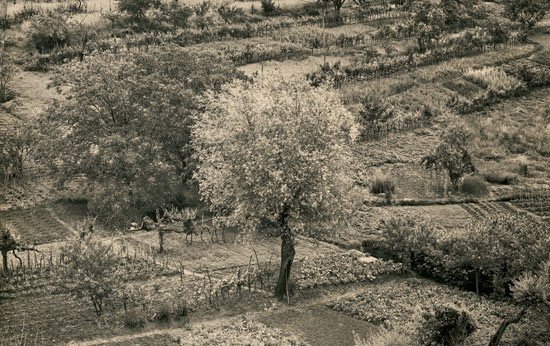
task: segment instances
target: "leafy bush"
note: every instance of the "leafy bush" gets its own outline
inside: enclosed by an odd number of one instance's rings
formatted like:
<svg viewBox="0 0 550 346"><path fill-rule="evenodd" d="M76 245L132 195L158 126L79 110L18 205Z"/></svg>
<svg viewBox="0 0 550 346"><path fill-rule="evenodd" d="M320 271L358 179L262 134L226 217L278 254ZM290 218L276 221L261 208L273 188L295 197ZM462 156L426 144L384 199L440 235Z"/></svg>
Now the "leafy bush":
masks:
<svg viewBox="0 0 550 346"><path fill-rule="evenodd" d="M266 16L271 16L275 14L277 10L277 8L274 1L272 0L261 0L261 2L262 14Z"/></svg>
<svg viewBox="0 0 550 346"><path fill-rule="evenodd" d="M44 15L39 15L32 18L27 34L30 44L42 54L47 53L64 46L69 43L69 32L67 23L64 17L57 15L46 16Z"/></svg>
<svg viewBox="0 0 550 346"><path fill-rule="evenodd" d="M118 0L118 10L127 14L136 19L142 19L147 11L151 8L160 4L160 0Z"/></svg>
<svg viewBox="0 0 550 346"><path fill-rule="evenodd" d="M395 183L391 177L378 173L373 177L373 181L370 189L371 193L376 194L385 193L383 194L390 195L395 192Z"/></svg>
<svg viewBox="0 0 550 346"><path fill-rule="evenodd" d="M494 184L510 185L514 185L517 183L518 179L516 175L509 174L498 172L490 172L486 174L485 173L484 177L487 182Z"/></svg>
<svg viewBox="0 0 550 346"><path fill-rule="evenodd" d="M390 253L405 265L421 274L470 290L501 295L510 294L509 287L512 280L526 271L535 270L550 250L550 239L545 235L545 224L535 219L517 215L498 214L468 224L463 232L450 233L433 224L425 223L418 224L408 220L389 220L383 232L384 244L374 244L383 248L378 251Z"/></svg>
<svg viewBox="0 0 550 346"><path fill-rule="evenodd" d="M152 318L152 320L162 322L166 322L170 320L173 313L172 309L172 305L168 302L165 301L158 307Z"/></svg>
<svg viewBox="0 0 550 346"><path fill-rule="evenodd" d="M328 285L332 285L352 283L375 280L378 275L398 271L401 265L388 261L376 260L372 262L365 262L360 259L365 256L357 251L353 251L346 253L336 254L316 257L311 259L305 258L301 265L300 272L296 274L295 279L298 290Z"/></svg>
<svg viewBox="0 0 550 346"><path fill-rule="evenodd" d="M146 320L142 313L139 311L132 310L127 312L126 312L124 316L124 325L126 328L133 329L142 328L145 324Z"/></svg>
<svg viewBox="0 0 550 346"><path fill-rule="evenodd" d="M540 87L545 86L550 84L550 67L546 65L540 64L535 63L527 60L523 60L508 64L502 67L503 70L510 75L514 76L518 79L522 81L529 87Z"/></svg>
<svg viewBox="0 0 550 346"><path fill-rule="evenodd" d="M312 86L318 87L324 84L328 84L333 86L337 88L341 87L344 83L346 79L346 75L343 71L340 60L332 65L329 63L324 63L321 67L319 71L308 73L306 77Z"/></svg>
<svg viewBox="0 0 550 346"><path fill-rule="evenodd" d="M512 95L523 89L525 87L524 83L514 77L509 75L502 69L494 67L484 67L480 69L469 68L464 74L465 79L479 85L500 96L507 96Z"/></svg>
<svg viewBox="0 0 550 346"><path fill-rule="evenodd" d="M485 196L488 192L488 186L485 180L478 176L467 176L462 179L459 187L459 191L464 194L476 196Z"/></svg>
<svg viewBox="0 0 550 346"><path fill-rule="evenodd" d="M476 326L470 315L464 311L460 311L455 308L447 306L435 306L435 313L428 313L423 316L424 320L419 330L419 334L420 344L428 346L442 345L451 346L462 345L466 338L475 331Z"/></svg>
<svg viewBox="0 0 550 346"><path fill-rule="evenodd" d="M190 310L190 308L188 302L185 300L184 300L177 303L176 304L174 308L174 313L176 317L177 318L186 317L188 314Z"/></svg>

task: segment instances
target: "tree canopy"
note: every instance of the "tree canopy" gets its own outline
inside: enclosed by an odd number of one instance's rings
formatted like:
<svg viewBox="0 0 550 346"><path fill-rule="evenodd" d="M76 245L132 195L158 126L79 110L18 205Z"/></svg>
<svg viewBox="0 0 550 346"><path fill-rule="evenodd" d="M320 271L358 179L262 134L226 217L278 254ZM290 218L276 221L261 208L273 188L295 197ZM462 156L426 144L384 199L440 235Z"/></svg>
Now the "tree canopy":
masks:
<svg viewBox="0 0 550 346"><path fill-rule="evenodd" d="M267 224L277 229L283 239L281 271L288 269L283 276L288 277L294 253L292 238L296 232L320 230L341 220L347 211L346 204L352 181L348 171L350 155L347 144L356 138L358 130L353 117L341 103L337 95L324 87L314 88L305 80L291 81L269 75L256 80L254 84L238 81L223 88L223 92L218 95L210 93L206 101L206 111L202 113L193 128L193 141L198 161L197 179L202 197L210 204L211 208L227 226L235 226L248 230L261 230ZM280 276L278 295L282 297L281 286L287 285ZM284 262L286 256L291 262Z"/></svg>
<svg viewBox="0 0 550 346"><path fill-rule="evenodd" d="M56 173L60 183L78 180L87 188L84 192L91 196L92 208L102 220L115 225L120 225L132 218L140 217L144 211L154 210L173 195L176 187L190 176L190 126L193 116L199 109L198 95L211 88L217 89L225 82L241 75L232 66L224 61L210 56L192 56L179 48L154 50L147 53L104 54L88 58L82 63L72 63L55 76L55 83L63 92L65 99L52 105L40 120L42 132L42 148L44 159ZM173 61L186 61L179 65Z"/></svg>

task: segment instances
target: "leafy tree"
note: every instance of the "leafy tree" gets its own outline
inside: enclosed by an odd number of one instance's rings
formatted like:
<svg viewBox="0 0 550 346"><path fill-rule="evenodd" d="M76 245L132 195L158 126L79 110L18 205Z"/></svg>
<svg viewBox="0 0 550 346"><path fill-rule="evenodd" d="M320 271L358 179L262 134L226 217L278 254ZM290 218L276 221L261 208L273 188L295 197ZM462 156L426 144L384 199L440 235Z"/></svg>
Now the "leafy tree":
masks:
<svg viewBox="0 0 550 346"><path fill-rule="evenodd" d="M23 244L13 237L12 231L8 225L0 221L0 252L2 256L3 271L6 273L9 271L8 264L8 253L12 252L13 256L19 260L20 264L22 264L22 260L17 254L18 251L38 251L32 247Z"/></svg>
<svg viewBox="0 0 550 346"><path fill-rule="evenodd" d="M95 312L98 317L102 315L104 306L104 301L113 295L121 285L123 276L118 269L118 260L112 250L111 246L104 245L100 240L94 238L93 234L85 234L79 238L73 240L66 245L61 249L63 256L63 263L59 269L59 280L58 284L72 295L78 298L89 298L93 305Z"/></svg>
<svg viewBox="0 0 550 346"><path fill-rule="evenodd" d="M519 23L524 34L528 34L541 19L543 19L549 6L546 0L505 0L505 13L508 18Z"/></svg>
<svg viewBox="0 0 550 346"><path fill-rule="evenodd" d="M27 34L30 44L37 49L40 54L50 53L51 51L69 44L69 32L66 18L59 15L41 15L32 17Z"/></svg>
<svg viewBox="0 0 550 346"><path fill-rule="evenodd" d="M427 169L432 169L440 170L444 169L448 171L449 177L455 191L458 189L458 183L462 176L466 174L476 172L470 155L467 149L468 139L468 135L463 126L455 125L448 128L441 136L440 143L436 148L433 154L426 156L421 160L421 164Z"/></svg>
<svg viewBox="0 0 550 346"><path fill-rule="evenodd" d="M191 56L182 49L163 49L143 53L107 54L90 57L83 63L74 63L67 66L55 77L55 85L64 88L65 99L54 104L40 120L42 139L40 146L42 157L56 174L59 184L77 180L91 199L91 207L103 222L122 227L130 219L140 219L144 212L154 210L173 197L177 186L187 181L190 176L190 127L193 115L199 110L198 96L207 89L220 87L223 83L241 75L230 65L223 60L210 56ZM186 61L186 64L175 64L174 61Z"/></svg>
<svg viewBox="0 0 550 346"><path fill-rule="evenodd" d="M351 180L346 168L349 164L348 143L357 136L357 129L352 116L341 103L337 95L324 87L314 88L306 80L292 81L269 75L259 79L253 84L237 82L225 87L222 94L208 94L206 109L193 128L194 144L198 160L197 177L202 198L209 203L218 220L229 226L235 226L245 230L274 231L282 238L280 271L275 293L280 300L288 290L288 281L295 253L294 238L297 233L319 231L330 228L346 214L351 184Z"/></svg>
<svg viewBox="0 0 550 346"><path fill-rule="evenodd" d="M437 40L441 35L445 26L445 15L442 9L427 1L423 1L421 2L415 2L413 5L411 17L412 22L417 35L418 50L421 52L425 52L430 46L433 40Z"/></svg>
<svg viewBox="0 0 550 346"><path fill-rule="evenodd" d="M345 0L318 0L318 2L321 2L325 6L331 3L335 11L335 22L337 23L341 23L341 9L345 3L347 1ZM368 5L363 3L361 6L365 7Z"/></svg>
<svg viewBox="0 0 550 346"><path fill-rule="evenodd" d="M532 309L540 310L547 314L550 312L550 258L541 264L540 269L535 272L528 272L524 274L519 278L513 282L512 290L514 299L522 305L520 311L514 316L507 319L502 322L496 332L491 339L489 346L498 346L505 332L510 325L518 322L524 317L528 310Z"/></svg>

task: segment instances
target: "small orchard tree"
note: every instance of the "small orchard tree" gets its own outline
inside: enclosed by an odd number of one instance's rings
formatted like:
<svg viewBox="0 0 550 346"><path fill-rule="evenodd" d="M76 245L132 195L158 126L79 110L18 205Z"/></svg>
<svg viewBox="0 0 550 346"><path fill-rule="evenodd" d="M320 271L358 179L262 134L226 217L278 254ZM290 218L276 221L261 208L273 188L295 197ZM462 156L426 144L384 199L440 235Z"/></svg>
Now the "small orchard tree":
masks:
<svg viewBox="0 0 550 346"><path fill-rule="evenodd" d="M98 317L102 315L104 307L104 301L115 293L123 281L121 274L118 270L118 261L111 247L102 243L91 234L87 233L78 238L71 241L61 249L63 256L63 264L59 267L58 285L64 289L70 294L78 298L88 298L92 302L95 312Z"/></svg>
<svg viewBox="0 0 550 346"><path fill-rule="evenodd" d="M22 260L17 254L18 251L38 251L32 247L22 244L14 237L13 232L9 225L4 223L0 221L0 252L2 256L2 266L5 273L9 273L8 260L8 253L11 252L15 258L19 260L20 264L22 264Z"/></svg>
<svg viewBox="0 0 550 346"><path fill-rule="evenodd" d="M546 12L550 7L548 4L547 0L505 0L505 13L508 18L520 24L522 31L524 35L528 34L535 26L537 22L544 18Z"/></svg>
<svg viewBox="0 0 550 346"><path fill-rule="evenodd" d="M528 310L533 309L537 309L542 311L546 314L550 313L550 258L542 263L540 269L535 272L529 272L524 274L519 278L513 282L512 289L514 299L522 306L515 316L510 317L502 322L496 332L491 339L489 346L498 346L505 332L510 325L518 322L524 317Z"/></svg>
<svg viewBox="0 0 550 346"><path fill-rule="evenodd" d="M430 2L424 1L413 4L412 9L411 20L417 35L418 50L422 53L429 49L433 41L438 40L440 37L445 27L445 15L443 10Z"/></svg>
<svg viewBox="0 0 550 346"><path fill-rule="evenodd" d="M350 154L347 145L356 138L358 132L353 117L341 103L337 95L325 87L314 88L306 80L292 81L268 75L257 80L253 84L237 82L227 86L220 95L210 94L206 101L206 108L193 128L193 142L198 161L196 176L203 199L210 204L211 209L226 226L236 226L246 230L273 231L281 238L281 263L275 294L281 300L288 291L288 281L295 254L294 238L297 233L322 231L334 227L346 215L352 181L348 171Z"/></svg>
<svg viewBox="0 0 550 346"><path fill-rule="evenodd" d="M450 127L441 135L439 144L431 155L425 156L420 162L426 169L447 170L450 180L455 191L458 190L458 184L460 179L466 174L475 172L475 168L473 164L472 159L467 149L469 136L464 127L460 125L454 125Z"/></svg>

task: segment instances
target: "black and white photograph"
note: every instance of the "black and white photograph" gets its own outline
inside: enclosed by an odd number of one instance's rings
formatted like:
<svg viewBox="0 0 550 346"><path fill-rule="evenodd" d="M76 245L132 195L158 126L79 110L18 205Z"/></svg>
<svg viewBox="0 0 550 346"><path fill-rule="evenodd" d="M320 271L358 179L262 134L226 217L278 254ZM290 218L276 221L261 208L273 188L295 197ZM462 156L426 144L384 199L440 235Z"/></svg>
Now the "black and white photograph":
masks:
<svg viewBox="0 0 550 346"><path fill-rule="evenodd" d="M0 346L550 346L550 0L0 0Z"/></svg>

